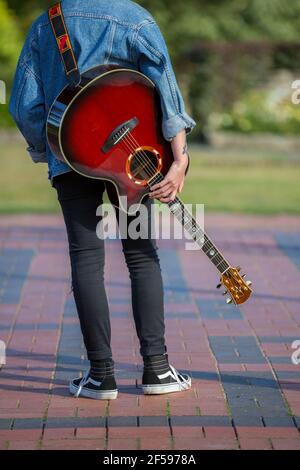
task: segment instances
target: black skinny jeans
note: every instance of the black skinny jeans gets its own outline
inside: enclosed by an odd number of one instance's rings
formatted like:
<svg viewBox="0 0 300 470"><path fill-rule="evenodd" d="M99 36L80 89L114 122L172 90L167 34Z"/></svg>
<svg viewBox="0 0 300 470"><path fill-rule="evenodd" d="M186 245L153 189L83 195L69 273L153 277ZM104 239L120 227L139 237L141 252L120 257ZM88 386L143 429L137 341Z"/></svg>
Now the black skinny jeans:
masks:
<svg viewBox="0 0 300 470"><path fill-rule="evenodd" d="M105 255L104 240L99 239L96 234L96 227L100 220L96 213L97 208L102 202L106 184L102 181L84 177L72 171L53 178L53 185L57 191L58 199L62 209L68 236L71 266L73 291L85 345L89 360L99 360L112 357L111 344L111 332L108 303L104 283L104 263ZM160 267L157 251L156 241L150 237L146 239L122 239L123 251L129 271L131 281L133 314L137 333L140 343L140 352L142 356L162 354L166 351L163 298L163 287ZM111 201L116 203L116 193L109 184L108 188ZM144 203L149 209L152 202L149 197ZM133 220L134 215L128 218L129 223ZM151 217L144 223L151 224ZM117 220L120 210L116 209Z"/></svg>

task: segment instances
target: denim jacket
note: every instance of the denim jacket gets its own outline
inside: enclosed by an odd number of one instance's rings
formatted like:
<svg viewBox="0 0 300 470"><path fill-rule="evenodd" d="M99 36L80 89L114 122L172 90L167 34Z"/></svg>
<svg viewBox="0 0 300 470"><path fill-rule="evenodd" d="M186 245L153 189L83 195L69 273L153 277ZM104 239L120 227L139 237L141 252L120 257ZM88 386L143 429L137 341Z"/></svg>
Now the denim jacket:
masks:
<svg viewBox="0 0 300 470"><path fill-rule="evenodd" d="M185 111L183 99L179 90L164 39L154 19L144 8L129 0L62 0L62 8L80 73L101 64L111 63L141 71L154 82L160 94L163 118L162 131L165 139L170 141L180 131L185 128L188 134L196 124ZM47 162L49 169L48 175L51 180L55 176L71 170L66 163L57 160L50 150L46 137L46 122L49 109L56 97L68 83L49 20L47 11L32 24L18 62L9 107L10 112L28 144L28 150L34 162Z"/></svg>

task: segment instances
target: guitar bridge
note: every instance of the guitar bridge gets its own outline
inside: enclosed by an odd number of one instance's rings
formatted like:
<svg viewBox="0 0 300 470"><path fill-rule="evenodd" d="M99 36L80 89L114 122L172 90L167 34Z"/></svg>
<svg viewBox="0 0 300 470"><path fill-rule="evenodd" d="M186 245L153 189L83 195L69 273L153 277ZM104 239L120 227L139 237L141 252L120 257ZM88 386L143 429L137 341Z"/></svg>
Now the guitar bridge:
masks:
<svg viewBox="0 0 300 470"><path fill-rule="evenodd" d="M113 130L112 132L108 137L103 146L101 149L103 153L108 153L112 148L114 146L124 139L128 133L132 131L139 123L139 120L135 117L123 123Z"/></svg>

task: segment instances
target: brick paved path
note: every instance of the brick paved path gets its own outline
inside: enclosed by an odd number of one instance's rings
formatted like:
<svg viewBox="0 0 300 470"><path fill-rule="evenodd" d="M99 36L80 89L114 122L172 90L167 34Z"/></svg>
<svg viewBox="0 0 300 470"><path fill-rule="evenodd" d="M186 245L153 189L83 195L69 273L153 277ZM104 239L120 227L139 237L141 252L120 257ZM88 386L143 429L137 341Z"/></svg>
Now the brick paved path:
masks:
<svg viewBox="0 0 300 470"><path fill-rule="evenodd" d="M107 241L107 287L110 300L114 355L120 392L118 400L109 403L68 396L67 381L87 366L76 313L70 290L70 275L63 221L57 216L24 216L0 218L0 300L1 316L0 339L7 343L7 364L0 373L0 448L7 449L288 449L300 449L300 367L291 363L291 343L300 337L300 219L284 217L267 219L261 218L214 215L206 217L206 228L230 260L245 267L255 287L256 297L240 309L225 304L215 286L218 279L214 269L201 253L186 252L182 242L161 242L161 258L165 282L166 320L169 356L176 367L190 371L193 378L193 390L183 393L160 397L144 397L139 386L141 379L141 362L131 314L128 276L118 241Z"/></svg>

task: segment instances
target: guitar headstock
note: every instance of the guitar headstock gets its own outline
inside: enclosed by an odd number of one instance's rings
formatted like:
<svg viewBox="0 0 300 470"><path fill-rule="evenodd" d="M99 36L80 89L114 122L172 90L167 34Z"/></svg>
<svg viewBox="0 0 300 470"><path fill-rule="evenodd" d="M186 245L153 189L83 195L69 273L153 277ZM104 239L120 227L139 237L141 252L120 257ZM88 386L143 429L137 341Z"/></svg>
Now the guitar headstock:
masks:
<svg viewBox="0 0 300 470"><path fill-rule="evenodd" d="M246 302L251 295L253 291L250 287L252 283L244 280L245 275L241 275L240 272L241 268L237 267L235 268L231 267L221 276L220 283L217 287L218 289L223 285L226 289L223 295L230 295L226 300L228 304L232 303L239 304Z"/></svg>

